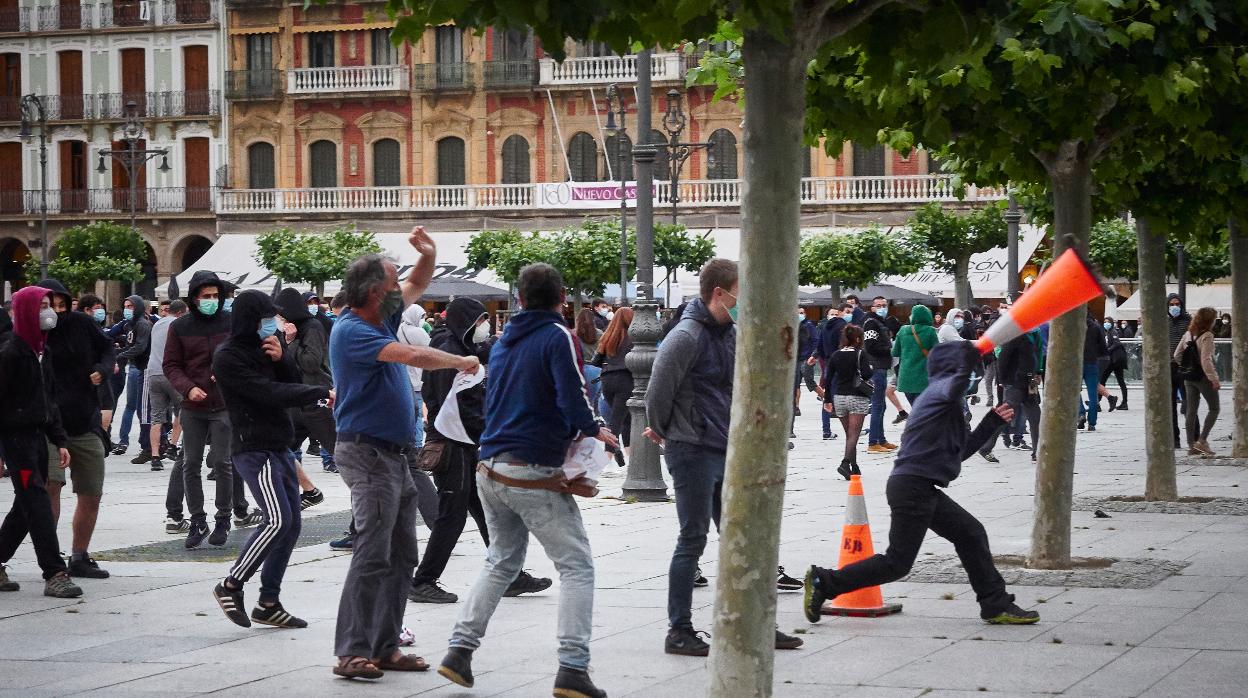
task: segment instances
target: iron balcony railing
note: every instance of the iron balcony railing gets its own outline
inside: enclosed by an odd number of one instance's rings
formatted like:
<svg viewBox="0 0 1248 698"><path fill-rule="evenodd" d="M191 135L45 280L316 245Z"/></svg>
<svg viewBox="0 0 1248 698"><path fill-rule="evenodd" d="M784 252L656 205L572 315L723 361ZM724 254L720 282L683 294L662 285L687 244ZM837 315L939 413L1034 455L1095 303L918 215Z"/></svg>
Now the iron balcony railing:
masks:
<svg viewBox="0 0 1248 698"><path fill-rule="evenodd" d="M282 71L273 69L227 71L225 75L226 79L225 94L227 100L241 101L250 100L270 100L282 98L284 90L284 81Z"/></svg>
<svg viewBox="0 0 1248 698"><path fill-rule="evenodd" d="M488 61L483 66L483 84L486 89L526 89L531 88L537 84L538 72L538 64L536 60L512 60L510 61Z"/></svg>
<svg viewBox="0 0 1248 698"><path fill-rule="evenodd" d="M38 24L32 21L36 9L29 7L6 7L0 9L0 33L28 32L32 30L32 24Z"/></svg>
<svg viewBox="0 0 1248 698"><path fill-rule="evenodd" d="M46 193L47 211L50 215L84 213L104 213L124 216L129 214L131 190L125 187L88 189L49 189ZM213 210L215 189L210 187L146 187L135 189L134 208L137 213L163 213L208 212ZM0 214L33 216L41 214L41 192L37 190L9 191L0 192Z"/></svg>
<svg viewBox="0 0 1248 698"><path fill-rule="evenodd" d="M214 23L218 22L217 3L210 0L165 0L161 9L161 23L166 25L177 24L201 24Z"/></svg>
<svg viewBox="0 0 1248 698"><path fill-rule="evenodd" d="M92 28L93 6L88 4L59 4L38 6L38 31L69 30L79 30Z"/></svg>
<svg viewBox="0 0 1248 698"><path fill-rule="evenodd" d="M418 64L413 67L412 80L414 89L427 92L439 92L468 91L474 87L473 64L464 62L438 63Z"/></svg>
<svg viewBox="0 0 1248 698"><path fill-rule="evenodd" d="M131 93L112 93L89 95L90 109L90 118L103 120L122 119L127 118L128 103L135 102L139 117L150 118L160 118L204 116L208 117L219 116L221 112L220 90L182 90L174 91Z"/></svg>

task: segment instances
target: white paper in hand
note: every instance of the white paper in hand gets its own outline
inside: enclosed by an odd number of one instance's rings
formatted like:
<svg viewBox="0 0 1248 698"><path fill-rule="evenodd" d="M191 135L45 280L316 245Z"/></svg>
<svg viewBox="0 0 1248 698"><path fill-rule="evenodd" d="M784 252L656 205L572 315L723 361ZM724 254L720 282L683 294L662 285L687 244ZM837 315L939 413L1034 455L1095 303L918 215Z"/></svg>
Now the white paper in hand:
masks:
<svg viewBox="0 0 1248 698"><path fill-rule="evenodd" d="M582 476L596 483L599 479L603 471L611 461L611 456L606 452L604 443L594 438L584 438L571 444L563 468L566 479L570 481Z"/></svg>
<svg viewBox="0 0 1248 698"><path fill-rule="evenodd" d="M480 367L477 372L472 374L462 371L458 373L434 423L435 429L448 439L467 444L473 444L463 425L459 412L457 397L458 393L478 385L485 377L484 367Z"/></svg>

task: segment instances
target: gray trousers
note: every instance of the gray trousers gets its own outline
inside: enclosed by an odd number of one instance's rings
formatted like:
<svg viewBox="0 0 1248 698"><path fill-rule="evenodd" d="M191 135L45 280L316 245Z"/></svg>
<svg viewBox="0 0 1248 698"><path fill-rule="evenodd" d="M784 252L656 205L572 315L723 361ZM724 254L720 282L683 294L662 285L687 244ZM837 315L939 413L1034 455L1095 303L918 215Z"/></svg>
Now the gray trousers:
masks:
<svg viewBox="0 0 1248 698"><path fill-rule="evenodd" d="M1186 404L1185 402L1186 432L1189 447L1196 441L1206 441L1219 415L1220 409L1219 395L1207 378L1197 382L1185 381ZM1202 396L1208 405L1206 416L1202 426L1198 413Z"/></svg>
<svg viewBox="0 0 1248 698"><path fill-rule="evenodd" d="M181 414L184 462L182 471L187 509L192 521L201 522L206 520L201 469L204 459L204 452L210 436L212 445L207 458L209 467L216 473L215 484L215 520L229 523L233 493L233 470L227 457L231 442L231 431L228 415L225 411L209 412L184 409Z"/></svg>
<svg viewBox="0 0 1248 698"><path fill-rule="evenodd" d="M340 473L350 490L355 529L352 558L340 600L335 636L335 654L340 657L355 656L381 659L392 656L397 647L413 571L418 561L419 547L416 533L417 493L404 456L364 444L339 441L334 454Z"/></svg>

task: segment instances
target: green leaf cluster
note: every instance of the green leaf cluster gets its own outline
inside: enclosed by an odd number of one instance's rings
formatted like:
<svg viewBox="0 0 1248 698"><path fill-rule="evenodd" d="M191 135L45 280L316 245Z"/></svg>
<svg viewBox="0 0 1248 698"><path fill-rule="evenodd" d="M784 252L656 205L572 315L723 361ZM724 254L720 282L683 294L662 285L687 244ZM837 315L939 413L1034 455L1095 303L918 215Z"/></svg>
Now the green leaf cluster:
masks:
<svg viewBox="0 0 1248 698"><path fill-rule="evenodd" d="M89 224L67 228L56 242L56 254L49 260L48 276L60 280L71 293L91 292L98 281L111 280L133 283L143 279L142 262L148 259L147 246L141 235L129 226L109 221L98 221ZM33 257L27 261L24 269L27 279L33 281L39 279L40 271L39 259Z"/></svg>
<svg viewBox="0 0 1248 698"><path fill-rule="evenodd" d="M910 221L910 234L913 245L922 251L927 264L934 268L950 273L955 272L955 261L968 259L973 255L1006 246L1008 236L1007 226L1002 215L1004 204L996 203L965 213L959 213L946 209L937 201L921 206Z"/></svg>
<svg viewBox="0 0 1248 698"><path fill-rule="evenodd" d="M852 232L830 232L808 236L801 241L799 252L799 284L824 287L839 283L852 288L862 288L875 282L882 276L911 274L921 268L925 254L924 250L917 248L909 237L895 235L883 230L876 224L865 229Z"/></svg>
<svg viewBox="0 0 1248 698"><path fill-rule="evenodd" d="M358 230L355 224L343 224L324 232L297 232L288 227L279 228L259 236L254 259L281 280L292 283L306 283L320 290L327 281L342 279L350 263L361 255L383 251L372 232Z"/></svg>

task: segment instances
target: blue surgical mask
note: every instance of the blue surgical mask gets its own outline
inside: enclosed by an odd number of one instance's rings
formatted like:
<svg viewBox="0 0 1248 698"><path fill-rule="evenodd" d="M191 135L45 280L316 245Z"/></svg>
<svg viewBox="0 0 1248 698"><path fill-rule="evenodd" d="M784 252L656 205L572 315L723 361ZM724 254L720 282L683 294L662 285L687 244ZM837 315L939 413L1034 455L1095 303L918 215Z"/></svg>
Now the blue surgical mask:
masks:
<svg viewBox="0 0 1248 698"><path fill-rule="evenodd" d="M105 309L101 308L96 308L92 313L93 318L97 323L101 323L105 322L107 317Z"/></svg>
<svg viewBox="0 0 1248 698"><path fill-rule="evenodd" d="M1103 326L1104 330L1108 331L1112 329L1114 324L1110 323L1106 322L1107 323L1103 323Z"/></svg>
<svg viewBox="0 0 1248 698"><path fill-rule="evenodd" d="M263 340L276 334L278 330L278 325L276 317L266 317L261 320L258 332L259 337Z"/></svg>
<svg viewBox="0 0 1248 698"><path fill-rule="evenodd" d="M962 329L964 325L964 321L960 318L953 320L953 327L958 330Z"/></svg>
<svg viewBox="0 0 1248 698"><path fill-rule="evenodd" d="M223 301L222 309L227 312L231 310L233 302L233 298L228 298Z"/></svg>
<svg viewBox="0 0 1248 698"><path fill-rule="evenodd" d="M888 308L876 308L875 313L879 318L884 318L888 316Z"/></svg>
<svg viewBox="0 0 1248 698"><path fill-rule="evenodd" d="M314 316L318 314L319 310L319 306L315 304L310 304L306 306L307 310L310 314Z"/></svg>
<svg viewBox="0 0 1248 698"><path fill-rule="evenodd" d="M134 314L134 310L128 308L123 310L123 317L125 320L129 320L133 318Z"/></svg>
<svg viewBox="0 0 1248 698"><path fill-rule="evenodd" d="M1181 306L1173 305L1168 307L1168 311L1171 317L1178 317L1181 313Z"/></svg>

